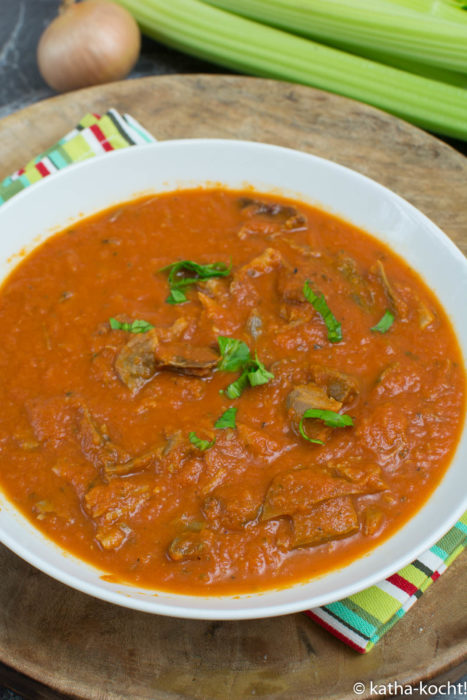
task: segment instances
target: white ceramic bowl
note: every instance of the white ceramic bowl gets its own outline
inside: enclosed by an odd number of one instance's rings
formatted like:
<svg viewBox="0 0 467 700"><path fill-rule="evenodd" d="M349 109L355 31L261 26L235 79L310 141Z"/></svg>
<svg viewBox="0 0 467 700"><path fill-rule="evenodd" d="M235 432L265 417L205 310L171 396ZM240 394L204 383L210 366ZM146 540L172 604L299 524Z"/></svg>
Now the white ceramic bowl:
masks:
<svg viewBox="0 0 467 700"><path fill-rule="evenodd" d="M437 295L455 327L467 367L467 326L465 310L467 295L467 262L460 252L435 225L411 205L387 189L357 173L331 162L303 153L274 146L247 142L203 139L170 141L122 150L72 166L20 193L0 208L0 281L18 261L20 250L31 249L50 234L67 226L70 222L144 193L167 191L209 183L221 183L234 189L249 184L264 192L279 192L314 204L359 226L391 246L417 270ZM8 547L36 567L66 584L104 600L140 610L179 617L209 619L238 619L267 617L295 612L335 601L365 588L394 573L430 546L450 528L467 507L466 487L467 433L465 429L455 456L441 483L424 507L397 533L374 550L345 567L303 584L255 595L205 597L171 594L106 582L101 578L102 572L64 552L40 533L0 494L0 539Z"/></svg>

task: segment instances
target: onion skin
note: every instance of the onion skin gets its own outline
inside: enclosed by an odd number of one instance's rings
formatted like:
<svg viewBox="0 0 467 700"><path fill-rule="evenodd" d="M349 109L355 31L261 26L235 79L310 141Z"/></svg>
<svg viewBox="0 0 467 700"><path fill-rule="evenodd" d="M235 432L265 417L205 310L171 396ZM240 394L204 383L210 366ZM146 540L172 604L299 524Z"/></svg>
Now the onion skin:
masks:
<svg viewBox="0 0 467 700"><path fill-rule="evenodd" d="M86 0L81 3L72 3L68 1L62 5L61 14L46 28L39 41L37 52L39 71L48 85L59 93L122 79L129 73L135 64L139 55L141 43L141 36L138 26L130 13L121 6L107 0Z"/></svg>

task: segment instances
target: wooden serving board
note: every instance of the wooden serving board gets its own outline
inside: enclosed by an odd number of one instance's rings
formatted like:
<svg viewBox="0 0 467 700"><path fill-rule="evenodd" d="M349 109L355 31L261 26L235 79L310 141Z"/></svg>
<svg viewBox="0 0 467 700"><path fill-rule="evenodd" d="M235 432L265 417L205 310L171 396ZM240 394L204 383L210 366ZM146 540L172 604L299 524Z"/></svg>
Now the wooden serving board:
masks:
<svg viewBox="0 0 467 700"><path fill-rule="evenodd" d="M0 545L0 661L53 690L40 690L31 680L28 695L35 698L70 697L91 700L143 699L160 700L239 700L253 696L274 700L325 698L340 700L355 698L352 685L359 680L368 686L362 698L369 697L369 681L415 683L448 673L452 681L465 672L467 625L467 587L465 583L465 555L460 557L370 654L360 657L300 614L256 621L214 622L179 620L131 611L87 597L47 577ZM413 203L439 225L463 250L467 251L467 160L441 141L389 115L356 102L305 87L252 78L215 76L173 76L140 79L84 90L37 104L0 121L0 179L19 167L71 129L86 112L104 112L111 107L130 113L159 139L194 137L225 137L269 142L302 150L337 161L379 181ZM25 694L28 689L24 679L16 685ZM11 675L2 677L12 685Z"/></svg>

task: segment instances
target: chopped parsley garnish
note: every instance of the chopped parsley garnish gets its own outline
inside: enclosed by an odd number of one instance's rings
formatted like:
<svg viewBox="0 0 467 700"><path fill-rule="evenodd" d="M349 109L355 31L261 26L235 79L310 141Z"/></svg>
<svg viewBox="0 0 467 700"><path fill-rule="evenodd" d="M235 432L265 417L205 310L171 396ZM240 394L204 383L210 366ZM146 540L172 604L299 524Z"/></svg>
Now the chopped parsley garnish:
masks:
<svg viewBox="0 0 467 700"><path fill-rule="evenodd" d="M345 414L340 414L333 411L317 409L309 409L304 412L299 424L299 431L303 438L304 438L310 442L323 445L324 444L322 440L310 438L305 432L303 425L304 419L310 418L314 418L322 420L326 426L333 428L341 428L351 426L353 426L353 421L351 417Z"/></svg>
<svg viewBox="0 0 467 700"><path fill-rule="evenodd" d="M239 398L245 389L249 384L248 378L248 374L245 370L240 377L229 385L224 391L225 395L229 398L233 400Z"/></svg>
<svg viewBox="0 0 467 700"><path fill-rule="evenodd" d="M186 294L182 291L178 289L172 288L166 300L167 303L174 304L182 303L186 301L187 301L187 299Z"/></svg>
<svg viewBox="0 0 467 700"><path fill-rule="evenodd" d="M222 262L209 263L204 265L189 260L185 260L170 264L159 271L164 272L168 272L168 280L170 291L169 295L166 300L167 303L174 304L182 303L188 300L183 289L202 280L217 277L224 277L229 275L231 270L231 265L228 266Z"/></svg>
<svg viewBox="0 0 467 700"><path fill-rule="evenodd" d="M138 319L131 322L120 322L114 318L110 318L109 322L111 329L116 330L121 330L133 333L145 333L154 328L154 326L148 322L143 320Z"/></svg>
<svg viewBox="0 0 467 700"><path fill-rule="evenodd" d="M243 341L236 339L222 336L218 336L218 342L221 355L221 360L218 365L218 369L225 371L236 371L242 369L251 359L250 351L247 345Z"/></svg>
<svg viewBox="0 0 467 700"><path fill-rule="evenodd" d="M389 330L393 323L395 318L394 313L389 310L386 310L383 316L375 326L371 327L371 331L381 333L385 333Z"/></svg>
<svg viewBox="0 0 467 700"><path fill-rule="evenodd" d="M236 427L236 414L238 409L235 407L230 407L219 417L214 426L217 429L226 429L230 428L235 429Z"/></svg>
<svg viewBox="0 0 467 700"><path fill-rule="evenodd" d="M257 386L262 385L268 383L272 379L274 379L274 375L266 369L263 363L259 359L256 352L255 354L255 360L252 361L248 367L248 380L251 386Z"/></svg>
<svg viewBox="0 0 467 700"><path fill-rule="evenodd" d="M229 385L224 392L227 397L231 399L235 399L239 397L247 386L257 386L265 384L275 377L274 375L266 369L264 365L259 359L256 352L255 359L252 358L249 348L244 342L237 339L218 336L218 342L221 355L221 359L218 365L218 369L226 371L235 371L242 370L240 377Z"/></svg>
<svg viewBox="0 0 467 700"><path fill-rule="evenodd" d="M210 448L215 444L215 439L211 441L204 440L196 436L195 432L189 432L189 438L190 442L197 448L202 451L205 451Z"/></svg>
<svg viewBox="0 0 467 700"><path fill-rule="evenodd" d="M342 334L341 325L337 320L329 308L323 294L315 294L312 289L308 280L304 284L303 292L305 297L322 317L328 331L328 340L333 343L342 342Z"/></svg>

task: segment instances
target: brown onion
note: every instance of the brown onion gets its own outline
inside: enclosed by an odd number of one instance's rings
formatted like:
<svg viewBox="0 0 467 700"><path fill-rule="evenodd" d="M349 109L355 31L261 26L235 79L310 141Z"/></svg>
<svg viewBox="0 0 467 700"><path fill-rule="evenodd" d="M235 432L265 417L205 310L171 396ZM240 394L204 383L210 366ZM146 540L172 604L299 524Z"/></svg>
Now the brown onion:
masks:
<svg viewBox="0 0 467 700"><path fill-rule="evenodd" d="M138 57L141 43L141 35L135 20L127 10L109 0L86 0L78 4L72 0L63 0L59 16L48 26L40 38L37 54L40 73L49 86L60 92L67 91L121 79L125 77L133 67Z"/></svg>

